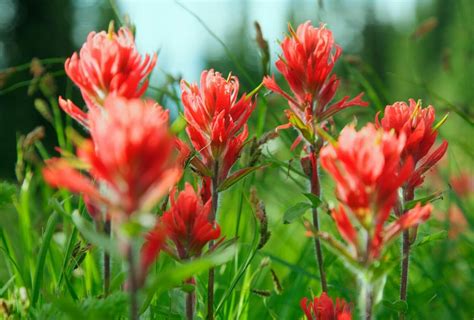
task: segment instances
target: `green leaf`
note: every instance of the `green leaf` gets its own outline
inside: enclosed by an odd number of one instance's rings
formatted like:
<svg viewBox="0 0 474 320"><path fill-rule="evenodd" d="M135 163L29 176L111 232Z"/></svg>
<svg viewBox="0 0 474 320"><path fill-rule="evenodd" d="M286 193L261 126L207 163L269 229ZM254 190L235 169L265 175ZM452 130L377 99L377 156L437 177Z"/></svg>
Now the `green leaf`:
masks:
<svg viewBox="0 0 474 320"><path fill-rule="evenodd" d="M13 284L13 283L15 279L15 275L14 275L3 285L4 286L0 288L0 297L4 295L7 291L11 284Z"/></svg>
<svg viewBox="0 0 474 320"><path fill-rule="evenodd" d="M406 202L404 208L405 211L413 208L419 203L422 205L429 203L427 202L432 202L439 199L442 199L443 193L443 191L440 191L433 194L423 197L410 201Z"/></svg>
<svg viewBox="0 0 474 320"><path fill-rule="evenodd" d="M303 216L308 209L312 208L312 205L308 203L304 202L299 202L301 203L298 203L286 210L283 216L283 223L285 224L289 224L293 222L295 220Z"/></svg>
<svg viewBox="0 0 474 320"><path fill-rule="evenodd" d="M303 195L307 197L311 202L312 203L312 207L315 208L319 207L322 203L322 201L319 197L312 193L303 193Z"/></svg>
<svg viewBox="0 0 474 320"><path fill-rule="evenodd" d="M419 241L414 244L413 243L413 247L418 247L424 245L433 241L437 241L446 239L448 235L448 233L446 230L442 230L437 232L436 232L429 235L425 236L419 240Z"/></svg>
<svg viewBox="0 0 474 320"><path fill-rule="evenodd" d="M45 232L43 236L43 241L42 241L36 266L35 276L33 286L32 299L31 299L33 307L38 300L40 288L42 284L45 263L46 261L46 257L50 244L52 237L59 219L59 214L55 211L48 220Z"/></svg>
<svg viewBox="0 0 474 320"><path fill-rule="evenodd" d="M259 169L264 167L266 165L262 165L258 166L250 167L239 170L238 171L234 173L222 182L222 183L218 188L218 192L224 191L251 173Z"/></svg>

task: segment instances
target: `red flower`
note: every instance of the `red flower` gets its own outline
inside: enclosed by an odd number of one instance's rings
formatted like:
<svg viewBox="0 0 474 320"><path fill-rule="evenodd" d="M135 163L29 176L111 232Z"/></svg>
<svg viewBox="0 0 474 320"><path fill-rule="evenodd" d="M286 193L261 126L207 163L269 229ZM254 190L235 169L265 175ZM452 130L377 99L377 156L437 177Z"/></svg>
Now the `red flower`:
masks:
<svg viewBox="0 0 474 320"><path fill-rule="evenodd" d="M248 134L247 121L255 106L255 101L244 94L238 100L239 82L236 76L230 76L226 79L212 69L201 73L200 87L196 84L181 83L182 95L182 100L184 107L184 115L188 123L187 132L195 149L199 152L206 167L212 172L216 163L220 166L218 174L220 181L226 178L230 169L237 159Z"/></svg>
<svg viewBox="0 0 474 320"><path fill-rule="evenodd" d="M399 164L405 144L406 139L404 133L397 137L394 133L377 130L371 123L358 132L352 127L345 127L342 131L336 145L329 145L322 148L320 156L322 167L336 180L336 190L337 196L341 203L338 208L333 210L333 217L342 236L351 246L356 257L366 259L373 259L378 257L384 244L390 241L402 230L415 225L428 218L432 206L417 207L386 228L385 223L397 202L398 190L412 173L413 163L410 157L400 169ZM354 218L368 234L368 243L361 243L361 238L353 224L350 217Z"/></svg>
<svg viewBox="0 0 474 320"><path fill-rule="evenodd" d="M334 43L332 32L323 26L316 28L311 25L310 20L299 26L296 32L289 26L290 35L285 38L281 44L283 55L276 63L277 68L286 80L294 96L292 96L282 90L273 78L265 77L263 83L270 90L279 94L288 100L291 110L285 111L291 124L299 130L309 143L314 143L314 123L320 123L341 110L351 106L365 106L369 105L361 100L363 93L350 100L348 96L329 106L335 95L339 85L339 81L335 75L330 76L333 68L341 53L341 48Z"/></svg>
<svg viewBox="0 0 474 320"><path fill-rule="evenodd" d="M65 63L65 70L70 79L79 87L88 108L92 109L98 106L103 106L105 100L108 95L113 94L131 99L140 97L148 87L148 77L156 63L157 55L150 56L146 55L143 59L136 48L132 31L122 27L116 34L112 29L107 33L103 31L98 33L92 32L88 35L87 40L82 47L79 54L75 53ZM87 118L82 110L71 102L60 99L60 105L72 117L81 123Z"/></svg>
<svg viewBox="0 0 474 320"><path fill-rule="evenodd" d="M145 242L141 250L141 277L143 281L149 268L159 255L164 246L166 242L167 236L167 230L163 224L157 223L153 230L148 233L145 238Z"/></svg>
<svg viewBox="0 0 474 320"><path fill-rule="evenodd" d="M376 124L387 131L394 130L397 135L403 134L406 138L406 144L402 154L402 162L406 162L408 158L412 158L416 167L412 175L406 185L406 191L407 198L412 199L413 197L414 188L423 183L424 179L424 174L442 158L446 151L448 146L447 142L443 141L441 145L433 151L432 148L435 142L438 131L433 129L433 125L435 120L435 112L433 107L422 108L420 103L416 103L414 99L410 99L408 104L404 102L397 102L385 108L384 116L380 122L377 115L376 119Z"/></svg>
<svg viewBox="0 0 474 320"><path fill-rule="evenodd" d="M187 259L193 257L200 256L203 248L209 241L219 238L220 234L220 227L215 223L209 222L209 217L211 210L211 199L204 204L198 191L197 194L191 185L186 182L185 189L176 196L176 190L174 190L170 196L170 209L164 213L160 221L165 227L170 238L176 246L177 254L180 259Z"/></svg>
<svg viewBox="0 0 474 320"><path fill-rule="evenodd" d="M308 320L351 320L352 318L350 305L346 303L343 299L336 298L336 303L335 305L330 297L324 292L323 292L320 297L314 297L314 300L308 302L308 298L303 298L300 303L301 307L303 310Z"/></svg>
<svg viewBox="0 0 474 320"><path fill-rule="evenodd" d="M169 133L168 124L168 112L163 110L160 106L150 100L145 102L137 99L128 100L123 98L109 96L105 101L104 109L92 109L88 116L90 127L91 139L84 142L79 146L77 153L82 167L86 167L90 177L81 174L70 163L63 159L53 159L49 160L43 172L46 181L56 187L63 187L77 193L81 193L88 197L90 201L107 205L114 212L124 213L129 215L137 211L151 209L162 196L166 194L181 176L181 167L174 137Z"/></svg>

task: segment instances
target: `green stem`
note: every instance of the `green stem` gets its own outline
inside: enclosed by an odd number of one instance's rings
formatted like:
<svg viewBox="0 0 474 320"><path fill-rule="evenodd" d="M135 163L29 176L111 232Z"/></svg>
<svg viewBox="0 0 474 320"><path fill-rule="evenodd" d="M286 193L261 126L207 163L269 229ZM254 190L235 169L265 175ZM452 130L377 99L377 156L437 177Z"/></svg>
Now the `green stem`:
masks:
<svg viewBox="0 0 474 320"><path fill-rule="evenodd" d="M210 218L210 222L214 223L216 219L218 203L218 196L219 198L218 189L219 177L218 175L219 171L219 167L217 161L214 166L214 170L212 180L212 208ZM208 306L207 320L214 320L214 287L215 269L211 268L209 271L208 284L208 303L207 308ZM209 248L211 249L214 244L214 241L209 241Z"/></svg>
<svg viewBox="0 0 474 320"><path fill-rule="evenodd" d="M194 306L195 294L193 290L192 292L188 292L186 295L186 316L187 320L193 320L194 312Z"/></svg>
<svg viewBox="0 0 474 320"><path fill-rule="evenodd" d="M363 320L372 320L374 301L374 297L373 288L372 284L362 277L359 281L359 306L361 318Z"/></svg>
<svg viewBox="0 0 474 320"><path fill-rule="evenodd" d="M318 237L314 237L315 254L316 262L317 262L320 276L321 287L323 292L327 292L328 289L327 286L326 274L324 268L324 263L321 245L320 238ZM317 159L315 165L315 167L311 169L316 171L309 176L311 187L310 192L319 198L321 193L319 177ZM313 225L316 232L319 232L319 221L318 212L317 208L313 208L312 213Z"/></svg>
<svg viewBox="0 0 474 320"><path fill-rule="evenodd" d="M410 245L411 247L409 236L409 230L403 231L402 246L402 258L401 265L400 288L400 300L407 302L408 277L409 267ZM403 201L406 203L413 200L413 197L409 197L405 196ZM405 319L405 313L400 311L399 316L401 320ZM405 214L406 212L402 213Z"/></svg>
<svg viewBox="0 0 474 320"><path fill-rule="evenodd" d="M138 285L137 281L135 263L132 240L129 241L126 254L129 266L129 281L130 303L130 320L138 320L138 300L137 302Z"/></svg>

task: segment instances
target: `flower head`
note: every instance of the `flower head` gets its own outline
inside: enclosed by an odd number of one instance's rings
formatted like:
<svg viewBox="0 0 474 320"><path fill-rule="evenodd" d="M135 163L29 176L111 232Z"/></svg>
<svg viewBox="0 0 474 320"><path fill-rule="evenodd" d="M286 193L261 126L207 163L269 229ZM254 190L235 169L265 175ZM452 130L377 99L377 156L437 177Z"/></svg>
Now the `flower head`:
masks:
<svg viewBox="0 0 474 320"><path fill-rule="evenodd" d="M161 197L167 193L180 177L182 171L176 146L176 140L170 133L168 127L168 112L152 101L144 101L137 99L128 100L123 98L109 96L105 101L103 109L92 109L88 116L90 127L91 139L87 140L80 145L77 152L82 167L86 168L89 176L83 175L64 159L53 159L49 161L43 172L45 179L53 186L66 188L74 192L81 193L88 197L90 201L107 205L113 211L129 215L138 211L151 209Z"/></svg>
<svg viewBox="0 0 474 320"><path fill-rule="evenodd" d="M351 106L364 106L368 105L361 100L362 94L350 100L348 96L333 104L329 105L333 99L339 86L339 81L335 75L330 75L342 51L340 47L336 45L331 31L322 26L318 28L313 27L309 21L298 26L296 32L289 26L290 35L282 41L281 46L283 54L276 63L277 68L286 80L293 94L293 96L285 92L279 87L274 78L265 77L264 84L268 89L283 96L288 101L290 109L285 112L291 124L301 132L308 142L313 143L314 135L314 123L320 123L341 110Z"/></svg>
<svg viewBox="0 0 474 320"><path fill-rule="evenodd" d="M413 168L413 163L410 157L400 169L399 165L406 140L404 133L397 137L391 132L376 129L373 125L369 124L358 132L351 126L345 127L340 134L337 144L323 147L320 155L322 167L331 175L336 182L336 194L341 203L338 208L334 209L332 215L342 236L351 246L356 257L365 261L378 258L383 246L391 240L403 230L415 225L428 218L432 206L416 207L401 218L388 226L384 226L391 212L397 204L398 190L412 174ZM367 243L362 243L364 237L358 235L364 231L368 236ZM362 228L359 232L354 226L355 219Z"/></svg>
<svg viewBox="0 0 474 320"><path fill-rule="evenodd" d="M74 53L65 63L65 70L70 79L79 87L88 108L92 109L103 105L107 95L117 95L128 99L140 97L148 87L148 77L156 63L157 55L142 57L136 48L133 34L129 29L121 28L116 34L111 27L108 33L104 31L97 33L92 31L78 54ZM71 102L60 99L60 105L64 110L81 123L86 119L83 111Z"/></svg>
<svg viewBox="0 0 474 320"><path fill-rule="evenodd" d="M406 143L401 158L402 163L406 162L409 157L414 161L415 169L406 184L406 192L408 198L413 198L414 188L423 183L424 179L424 174L442 158L448 148L448 144L445 140L437 149L432 150L437 136L438 131L432 128L435 120L435 109L431 106L422 109L420 102L410 99L408 104L404 102L397 102L386 107L383 118L380 121L377 114L376 121L377 126L382 128L387 131L393 130L398 135L404 135L406 138Z"/></svg>
<svg viewBox="0 0 474 320"><path fill-rule="evenodd" d="M310 320L351 320L352 318L350 305L342 299L336 298L336 303L334 304L332 299L324 292L323 292L320 297L314 297L313 301L308 301L308 298L303 298L300 303L301 307L304 312L307 319Z"/></svg>
<svg viewBox="0 0 474 320"><path fill-rule="evenodd" d="M165 227L170 239L176 247L177 253L180 259L186 259L193 257L200 256L203 248L209 241L218 239L220 235L220 227L215 223L209 222L209 216L211 212L211 199L203 204L199 192L195 192L193 188L190 184L186 183L185 189L177 195L175 189L170 196L170 209L163 214L160 221Z"/></svg>
<svg viewBox="0 0 474 320"><path fill-rule="evenodd" d="M202 71L200 85L187 83L183 81L181 85L182 93L182 100L184 107L184 115L188 123L187 132L195 149L201 156L206 167L212 172L215 164L219 163L219 170L218 175L220 180L225 179L230 169L237 159L248 134L247 121L255 106L255 101L244 94L238 99L239 84L238 77L230 76L226 79L219 73L212 70Z"/></svg>

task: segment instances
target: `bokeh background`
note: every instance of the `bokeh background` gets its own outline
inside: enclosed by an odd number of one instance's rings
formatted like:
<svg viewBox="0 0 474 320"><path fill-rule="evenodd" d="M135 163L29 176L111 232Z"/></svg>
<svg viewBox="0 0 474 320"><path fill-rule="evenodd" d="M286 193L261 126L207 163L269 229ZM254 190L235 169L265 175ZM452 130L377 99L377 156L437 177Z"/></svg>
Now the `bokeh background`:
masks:
<svg viewBox="0 0 474 320"><path fill-rule="evenodd" d="M241 79L242 90L249 92L258 85L266 72L256 39L255 20L259 23L264 37L269 43L271 72L275 73L274 63L279 53L278 39L283 39L289 21L294 26L307 20L316 24L323 23L334 32L336 40L343 48L343 55L335 69L342 79L341 95L365 91L370 108L344 111L335 121L339 129L356 115L360 124L373 120L376 113L395 101L414 98L436 107L438 119L449 113L448 120L440 130L440 137L450 142L447 156L431 175L421 195L444 190L442 199L436 202L437 211L429 226L420 231L420 239L427 239L414 253L410 283L410 314L413 319L471 319L474 315L474 247L472 202L474 142L474 1L468 0L285 0L158 1L132 0L103 1L99 0L0 0L0 179L15 181L18 137L28 133L38 126L44 126L47 132L42 142L50 152L57 143L54 131L35 106L35 100L44 98L41 86L45 85L57 95L71 95L80 102L78 92L66 78L63 71L63 61L81 46L90 31L107 29L110 20L135 25L138 49L142 52L160 52L148 94L170 109L175 116L180 109L178 83L181 78L191 81L198 81L201 70L211 67L226 74L231 71ZM284 288L284 294L267 299L257 295L251 295L255 318L278 314L278 319L290 319L299 313L298 298L318 289L310 241L303 238L303 224L282 225L282 214L298 198L303 180L280 167L272 167L255 179L258 191L267 204L273 237L266 248L254 262L257 266L263 257L270 257ZM261 103L252 120L251 134L260 134L283 122L284 101L266 94L267 103ZM285 132L279 139L271 143L265 151L271 160L299 169L288 148L294 138L294 132ZM381 314L387 318L397 316L397 270L388 281ZM242 201L238 192L224 195L222 211L228 213L222 222L224 230L235 232L235 204ZM354 283L348 275L333 276L329 280L337 278L330 290L348 299L353 298ZM41 78L35 77L29 69L33 58L45 59ZM258 290L272 285L271 278L265 275L253 283ZM327 265L342 264L328 253ZM323 225L331 226L330 217L323 217ZM251 219L243 217L241 222L244 226ZM325 180L326 189L331 191L331 183ZM240 186L244 191L248 183ZM422 238L434 234L433 238Z"/></svg>

